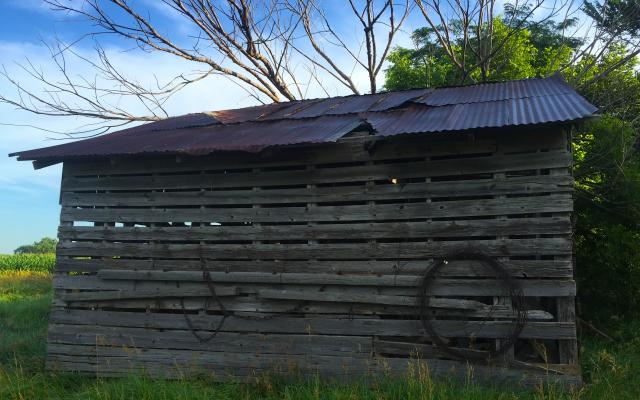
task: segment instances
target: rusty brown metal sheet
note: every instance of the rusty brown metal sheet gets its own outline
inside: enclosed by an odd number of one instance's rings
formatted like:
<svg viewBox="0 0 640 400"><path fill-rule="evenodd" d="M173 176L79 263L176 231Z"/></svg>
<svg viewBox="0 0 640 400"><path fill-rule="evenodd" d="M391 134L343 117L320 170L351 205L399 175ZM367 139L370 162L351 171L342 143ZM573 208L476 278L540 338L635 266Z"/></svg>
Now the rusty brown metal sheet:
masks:
<svg viewBox="0 0 640 400"><path fill-rule="evenodd" d="M148 125L148 126L152 126L155 131L179 129L212 125L221 123L213 116L206 113L194 113L181 116L168 118Z"/></svg>
<svg viewBox="0 0 640 400"><path fill-rule="evenodd" d="M533 97L543 97L564 94L575 93L571 87L560 77L553 76L545 79L536 79L520 80L497 83L492 83L461 87L441 88L436 90L420 99L415 101L419 103L431 106L437 106L486 102L491 102L512 99L519 99Z"/></svg>
<svg viewBox="0 0 640 400"><path fill-rule="evenodd" d="M561 94L552 96L521 98L487 102L457 104L438 107L426 107L415 105L400 110L383 113L373 113L367 114L366 119L376 131L378 135L389 136L408 133L456 131L472 129L542 124L544 123L574 121L592 115L597 109L581 97L569 94Z"/></svg>
<svg viewBox="0 0 640 400"><path fill-rule="evenodd" d="M325 116L313 119L295 120L284 120L265 122L251 122L229 125L220 124L203 127L162 131L142 130L136 128L98 137L35 150L17 153L20 160L56 158L123 155L157 153L169 153L199 155L220 151L238 151L257 152L269 146L299 143L314 143L334 141L361 125L364 121L357 115Z"/></svg>
<svg viewBox="0 0 640 400"><path fill-rule="evenodd" d="M209 113L224 124L232 124L258 120L284 109L291 107L293 103L298 104L302 102L297 101L295 102L290 102L274 103L256 106L234 109L215 111Z"/></svg>
<svg viewBox="0 0 640 400"><path fill-rule="evenodd" d="M229 150L255 152L270 146L301 143L331 142L365 124L371 126L377 135L388 136L409 133L424 133L538 124L578 120L593 115L597 109L578 94L562 78L553 76L545 79L535 79L439 89L420 89L359 96L350 96L279 103L236 109L186 115L143 125L98 137L45 148L10 154L22 160L62 160L73 157L104 156L123 154L177 153L200 154Z"/></svg>
<svg viewBox="0 0 640 400"><path fill-rule="evenodd" d="M393 92L388 93L382 100L372 106L368 111L374 112L387 111L399 107L408 103L409 102L432 93L435 89L412 89L414 90L409 90Z"/></svg>

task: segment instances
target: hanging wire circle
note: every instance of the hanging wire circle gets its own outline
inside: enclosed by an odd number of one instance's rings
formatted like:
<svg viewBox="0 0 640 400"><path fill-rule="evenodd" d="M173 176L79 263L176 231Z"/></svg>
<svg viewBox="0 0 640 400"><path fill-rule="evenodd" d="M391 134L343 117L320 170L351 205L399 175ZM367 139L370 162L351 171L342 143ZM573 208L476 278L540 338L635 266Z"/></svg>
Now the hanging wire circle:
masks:
<svg viewBox="0 0 640 400"><path fill-rule="evenodd" d="M444 354L457 359L481 361L489 361L501 356L514 346L526 323L527 318L523 292L517 280L512 276L504 265L494 258L480 252L463 252L449 255L436 260L432 267L424 274L418 287L417 300L418 317L427 336L440 350ZM439 273L445 269L450 261L477 261L490 268L503 289L503 297L509 297L514 315L511 328L508 335L496 339L501 339L500 346L485 353L479 353L470 352L450 346L446 340L437 333L433 325L435 315L430 304L433 288ZM490 321L491 315L480 321Z"/></svg>

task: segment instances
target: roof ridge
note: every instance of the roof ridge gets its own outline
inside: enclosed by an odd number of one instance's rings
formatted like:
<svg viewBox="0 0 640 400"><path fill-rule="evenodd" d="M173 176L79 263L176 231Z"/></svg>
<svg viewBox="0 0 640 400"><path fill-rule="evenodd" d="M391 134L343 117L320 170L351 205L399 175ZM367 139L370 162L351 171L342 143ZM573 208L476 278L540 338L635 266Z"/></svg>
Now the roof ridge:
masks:
<svg viewBox="0 0 640 400"><path fill-rule="evenodd" d="M535 77L501 81L493 81L459 85L451 85L432 87L413 88L388 91L381 91L374 93L353 94L334 96L303 99L298 99L274 103L269 103L249 106L236 108L229 108L199 112L210 115L220 112L252 109L273 106L276 104L281 105L283 108L296 103L309 103L332 99L346 99L356 97L378 96L422 90L430 90L435 91L445 89L451 89L489 86L514 82L518 82L542 80L557 80L566 84L568 83L558 71L552 75L544 77ZM382 101L381 99L373 104L375 105ZM183 115L198 114L199 113L189 113ZM262 116L257 118L264 118Z"/></svg>

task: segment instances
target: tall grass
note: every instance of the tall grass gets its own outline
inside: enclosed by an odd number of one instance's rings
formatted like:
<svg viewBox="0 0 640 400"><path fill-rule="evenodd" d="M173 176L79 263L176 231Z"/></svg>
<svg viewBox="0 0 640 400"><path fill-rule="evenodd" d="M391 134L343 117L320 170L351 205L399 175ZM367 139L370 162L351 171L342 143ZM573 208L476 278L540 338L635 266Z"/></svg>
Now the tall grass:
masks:
<svg viewBox="0 0 640 400"><path fill-rule="evenodd" d="M49 254L20 254L10 255L0 254L0 271L23 271L46 272L52 272L55 266L55 256L54 252Z"/></svg>

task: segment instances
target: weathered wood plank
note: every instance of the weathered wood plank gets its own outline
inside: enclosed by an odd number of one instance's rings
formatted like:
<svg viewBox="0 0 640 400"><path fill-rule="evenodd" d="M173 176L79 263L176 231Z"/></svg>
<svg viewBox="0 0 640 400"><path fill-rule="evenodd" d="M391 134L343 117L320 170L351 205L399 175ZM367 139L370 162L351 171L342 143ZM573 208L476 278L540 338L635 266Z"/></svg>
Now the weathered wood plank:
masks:
<svg viewBox="0 0 640 400"><path fill-rule="evenodd" d="M210 277L213 282L231 282L315 285L382 286L391 286L412 287L420 285L422 278L413 276L380 275L376 276L323 274L305 273L291 273L273 274L263 273L211 272ZM433 295L446 295L457 296L474 295L481 296L505 292L501 281L493 279L435 279L432 287ZM107 280L152 280L175 281L204 281L202 273L197 272L175 271L160 272L154 271L137 271L103 270L98 273L98 277ZM518 282L526 296L571 296L575 294L575 282L567 280L523 280Z"/></svg>
<svg viewBox="0 0 640 400"><path fill-rule="evenodd" d="M364 303L399 306L418 307L418 296L366 295L357 293L341 292L322 292L291 290L260 290L257 297L267 299L296 300L324 302L351 303ZM444 298L431 298L429 302L429 307L436 308L481 311L486 311L488 315L495 312L502 313L507 312L506 316L513 316L511 308L504 306L492 306L475 300ZM532 310L531 315L536 319L553 319L552 314L537 310Z"/></svg>
<svg viewBox="0 0 640 400"><path fill-rule="evenodd" d="M237 286L242 294L256 294L261 290L269 289L280 290L295 290L338 291L374 295L413 295L421 278L416 276L405 276L385 275L375 276L293 273L282 278L280 274L244 273L219 274L217 281L215 273L211 276L217 287ZM123 275L118 279L103 279L93 276L76 276L54 275L53 284L54 289L65 290L142 290L153 291L180 288L186 297L192 293L199 295L206 287L206 283L197 278L166 275L158 276L154 279L137 279L143 275L135 275L132 270L127 281ZM505 292L500 280L491 279L452 279L442 278L435 282L447 287L432 287L433 294L439 296L485 296L501 295ZM575 293L575 282L571 280L548 280L520 280L519 284L526 295L535 296L570 296L570 293ZM315 278L306 278L313 274ZM195 279L190 281L184 279Z"/></svg>
<svg viewBox="0 0 640 400"><path fill-rule="evenodd" d="M226 359L219 353L202 353L195 357L184 352L172 351L155 358L148 352L131 353L129 357L105 356L67 356L59 354L52 354L47 365L48 370L58 370L62 369L104 377L111 376L125 376L132 373L146 376L168 378L182 378L201 375L207 376L211 379L228 380L237 377L241 379L255 376L281 374L291 377L307 374L312 377L335 380L372 379L376 380L382 377L406 377L409 371L427 371L435 377L444 376L466 382L470 379L494 383L517 382L522 385L533 386L544 382L579 385L580 380L579 376L509 369L497 367L477 366L472 367L463 362L437 359L419 360L388 358L365 359L327 356L287 358L272 356L231 356Z"/></svg>
<svg viewBox="0 0 640 400"><path fill-rule="evenodd" d="M83 301L65 302L54 298L53 306L80 309L90 309L103 308L113 310L118 309L124 311L133 309L138 310L169 311L180 312L184 309L189 310L225 311L237 313L299 315L318 314L360 316L401 316L405 317L416 314L416 306L392 306L368 303L335 303L311 301L293 301L273 300L251 296L220 299L225 308L221 307L206 294L199 297L188 297L194 291L187 291L183 297L170 297L150 299ZM507 307L486 305L486 308L472 309L446 308L447 303L440 301L447 299L433 298L430 305L435 315L451 319L484 318L511 320L517 317L514 311ZM537 321L551 321L555 319L554 315L542 310L526 310L526 320Z"/></svg>
<svg viewBox="0 0 640 400"><path fill-rule="evenodd" d="M181 289L174 289L164 288L161 290L116 290L91 292L62 293L57 297L66 302L83 301L117 300L124 299L164 298L173 297L202 296L211 296L210 289L200 290L195 293L193 291L187 292ZM239 295L240 291L238 287L215 287L215 292L217 297L227 297Z"/></svg>
<svg viewBox="0 0 640 400"><path fill-rule="evenodd" d="M301 184L316 184L346 182L355 182L423 177L491 173L501 171L528 170L544 168L556 168L571 166L571 154L565 151L552 151L548 152L527 154L525 164L521 154L466 158L463 163L458 159L350 166L341 166L334 168L321 168L283 171L241 172L174 175L83 177L79 177L63 176L62 191L95 190L189 189L216 188L263 187Z"/></svg>
<svg viewBox="0 0 640 400"><path fill-rule="evenodd" d="M301 335L256 334L248 333L241 334L235 333L221 332L205 343L200 342L190 330L172 330L168 331L146 328L106 327L100 326L72 325L63 325L51 324L48 333L48 352L53 353L59 352L60 347L51 347L52 345L107 346L126 346L132 348L202 350L208 351L219 349L225 352L243 353L250 352L262 354L311 354L354 356L370 356L372 349L372 337L344 336ZM201 332L204 337L207 332Z"/></svg>
<svg viewBox="0 0 640 400"><path fill-rule="evenodd" d="M406 337L411 336L422 336L424 332L420 322L416 320L350 318L302 318L276 317L265 319L243 319L231 316L227 317L220 330L224 332L238 332L337 335L369 335ZM52 310L51 321L57 324L65 324L137 327L146 327L158 329L187 329L184 316L180 314L121 312L77 310ZM510 336L513 328L510 321L460 321L436 320L431 323L438 334L444 337L458 337L497 338ZM519 337L537 339L575 339L575 324L566 322L528 322ZM195 329L206 330L216 329L222 316L204 315L191 315L190 320Z"/></svg>
<svg viewBox="0 0 640 400"><path fill-rule="evenodd" d="M363 185L320 187L289 189L272 189L264 191L242 190L188 191L178 191L162 192L154 191L127 193L118 192L102 193L88 193L62 192L62 206L154 206L215 205L260 204L355 201L380 200L437 197L477 196L500 194L527 194L571 192L573 188L573 178L568 174L563 176L538 176L512 177L502 181L488 179L418 183L380 184L367 187Z"/></svg>
<svg viewBox="0 0 640 400"><path fill-rule="evenodd" d="M566 254L570 252L571 242L570 238L556 238L522 239L416 242L380 243L345 243L275 244L271 243L241 244L212 244L208 245L192 244L119 243L68 242L59 244L57 254L61 256L145 257L162 258L187 258L198 257L220 259L356 259L374 258L417 259L441 257L463 251L482 251L488 255L501 256L522 256L536 254Z"/></svg>
<svg viewBox="0 0 640 400"><path fill-rule="evenodd" d="M293 300L318 301L323 302L336 302L369 303L387 305L406 306L417 307L417 296L366 295L355 293L333 292L296 291L292 290L260 290L257 295L261 298L270 299ZM430 306L434 307L460 309L475 310L487 308L487 305L477 301L470 300L437 298L430 301Z"/></svg>
<svg viewBox="0 0 640 400"><path fill-rule="evenodd" d="M578 365L579 360L578 345L576 340L559 341L559 360L561 364ZM557 310L558 321L575 322L576 318L575 303L575 297L559 297L556 304Z"/></svg>
<svg viewBox="0 0 640 400"><path fill-rule="evenodd" d="M293 225L259 225L187 227L115 227L71 226L58 228L59 238L66 240L156 240L167 241L171 240L186 241L216 240L235 241L245 240L249 237L271 240L308 240L380 238L401 238L497 236L547 234L571 234L571 223L568 216L548 218L525 218L473 220L402 222L379 222L339 224Z"/></svg>
<svg viewBox="0 0 640 400"><path fill-rule="evenodd" d="M137 223L162 222L196 222L229 223L275 222L344 221L391 220L425 218L444 218L488 216L522 214L571 212L573 204L571 196L563 194L557 195L493 199L443 201L428 203L377 204L371 205L318 206L310 208L305 206L291 207L231 208L155 208L134 209L124 208L84 208L62 207L61 220L66 221L126 222Z"/></svg>
<svg viewBox="0 0 640 400"><path fill-rule="evenodd" d="M259 284L278 284L297 285L301 288L309 290L315 286L320 287L324 285L378 287L394 287L403 288L396 291L388 291L383 294L408 294L404 291L418 286L421 277L384 275L380 276L352 276L325 274L274 274L212 273L212 280L217 283L232 283L237 285L241 292L249 293L267 288ZM432 290L433 295L474 296L498 295L505 293L501 281L493 279L437 279ZM143 274L136 275L133 271L124 276L120 276L114 279L112 275L106 275L109 279L90 279L86 277L68 276L59 276L54 279L54 289L115 290L121 288L128 290L136 285L136 281L142 281ZM575 282L571 280L523 280L519 282L526 296L570 296L575 294ZM200 296L205 285L201 277L193 277L168 274L143 279L149 281L170 281L165 285L149 282L139 282L137 286L152 291L154 286L161 290L170 289L178 281L185 281L180 286L185 296L194 294Z"/></svg>
<svg viewBox="0 0 640 400"><path fill-rule="evenodd" d="M327 261L317 260L311 261L307 260L247 261L227 261L205 260L206 269L214 271L289 273L311 272L345 274L370 274L423 275L432 264L430 260L394 260L390 261L376 260L359 261L339 260ZM129 259L71 259L59 256L56 263L56 272L96 272L102 269L135 270L174 270L194 271L202 269L202 263L198 260L151 260ZM572 266L570 261L558 260L504 260L503 265L512 275L519 278L572 278ZM446 268L441 271L441 276L476 277L496 276L493 271L478 261L449 261Z"/></svg>
<svg viewBox="0 0 640 400"><path fill-rule="evenodd" d="M441 357L447 358L445 354L436 346L427 344L382 340L373 338L373 350L376 355L387 356L401 356L421 359L428 358ZM460 354L464 354L471 359L474 357L479 358L489 358L489 352L467 348L451 347Z"/></svg>

